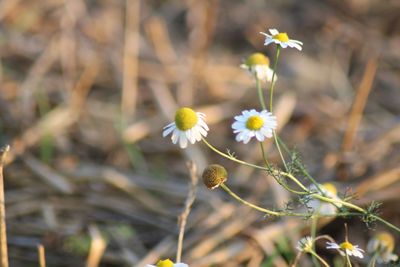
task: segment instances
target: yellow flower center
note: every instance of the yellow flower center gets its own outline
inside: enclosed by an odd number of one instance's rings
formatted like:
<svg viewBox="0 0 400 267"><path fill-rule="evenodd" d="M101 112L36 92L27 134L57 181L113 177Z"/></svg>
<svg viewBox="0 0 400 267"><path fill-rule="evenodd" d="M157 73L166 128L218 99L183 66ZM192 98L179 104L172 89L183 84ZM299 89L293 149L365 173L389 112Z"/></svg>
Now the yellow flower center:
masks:
<svg viewBox="0 0 400 267"><path fill-rule="evenodd" d="M325 190L335 195L337 195L337 190L335 186L331 183L324 183L322 186Z"/></svg>
<svg viewBox="0 0 400 267"><path fill-rule="evenodd" d="M192 128L197 124L198 120L197 114L193 110L189 108L184 107L179 109L178 109L175 115L175 123L178 129L182 131L184 131L188 130Z"/></svg>
<svg viewBox="0 0 400 267"><path fill-rule="evenodd" d="M376 241L377 239L379 243L381 249L389 251L393 251L395 242L393 237L390 233L386 232L379 232L375 237Z"/></svg>
<svg viewBox="0 0 400 267"><path fill-rule="evenodd" d="M353 250L354 248L352 244L350 242L346 241L340 244L340 248L343 250Z"/></svg>
<svg viewBox="0 0 400 267"><path fill-rule="evenodd" d="M282 42L285 42L289 41L289 37L288 37L287 33L280 33L275 35L274 34L273 39L274 39L278 40Z"/></svg>
<svg viewBox="0 0 400 267"><path fill-rule="evenodd" d="M265 65L269 66L269 60L264 54L260 53L252 53L247 59L245 63L247 66L251 67L257 65Z"/></svg>
<svg viewBox="0 0 400 267"><path fill-rule="evenodd" d="M259 130L263 125L264 123L263 119L259 116L255 115L250 117L249 117L246 123L246 128L248 128L250 130Z"/></svg>
<svg viewBox="0 0 400 267"><path fill-rule="evenodd" d="M167 259L165 260L160 260L158 261L156 266L159 267L173 267L174 263L171 260Z"/></svg>

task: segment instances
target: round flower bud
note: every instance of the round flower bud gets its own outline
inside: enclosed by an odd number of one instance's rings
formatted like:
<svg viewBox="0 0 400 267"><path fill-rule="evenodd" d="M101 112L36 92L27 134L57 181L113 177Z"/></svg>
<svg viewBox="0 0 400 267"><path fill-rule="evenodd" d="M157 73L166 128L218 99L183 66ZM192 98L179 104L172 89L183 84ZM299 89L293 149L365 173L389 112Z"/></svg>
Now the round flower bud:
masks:
<svg viewBox="0 0 400 267"><path fill-rule="evenodd" d="M214 189L218 187L222 184L227 180L227 176L228 174L226 170L223 166L216 164L212 164L205 168L202 175L203 181L207 188L210 189Z"/></svg>

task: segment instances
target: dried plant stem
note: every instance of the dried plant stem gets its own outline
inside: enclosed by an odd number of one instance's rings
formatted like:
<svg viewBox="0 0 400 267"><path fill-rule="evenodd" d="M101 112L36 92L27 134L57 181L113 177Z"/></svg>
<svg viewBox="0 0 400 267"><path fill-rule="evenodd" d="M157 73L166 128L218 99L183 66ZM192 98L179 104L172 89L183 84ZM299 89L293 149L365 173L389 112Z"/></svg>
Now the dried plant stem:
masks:
<svg viewBox="0 0 400 267"><path fill-rule="evenodd" d="M176 262L181 262L182 251L184 234L186 224L188 216L190 212L192 205L194 202L196 195L196 189L198 182L198 178L196 165L192 162L188 162L187 165L190 172L191 184L188 195L186 200L184 209L180 216L179 217L179 232L177 250L176 258Z"/></svg>
<svg viewBox="0 0 400 267"><path fill-rule="evenodd" d="M138 55L139 47L139 34L140 12L140 0L126 0L126 10L125 19L126 23L123 59L123 85L122 92L121 107L123 118L132 120L136 108L137 90Z"/></svg>
<svg viewBox="0 0 400 267"><path fill-rule="evenodd" d="M7 267L9 266L8 262L7 243L6 229L5 208L4 186L3 167L6 155L10 148L8 145L7 145L0 149L0 258L1 262L0 262L2 267Z"/></svg>
<svg viewBox="0 0 400 267"><path fill-rule="evenodd" d="M43 245L41 244L40 244L36 247L38 248L39 264L40 267L46 267L45 254L45 250Z"/></svg>
<svg viewBox="0 0 400 267"><path fill-rule="evenodd" d="M91 241L90 251L86 262L86 267L95 267L99 266L102 257L106 248L107 244L103 237L102 236L100 230L95 225L91 225L89 228L90 235L92 240Z"/></svg>

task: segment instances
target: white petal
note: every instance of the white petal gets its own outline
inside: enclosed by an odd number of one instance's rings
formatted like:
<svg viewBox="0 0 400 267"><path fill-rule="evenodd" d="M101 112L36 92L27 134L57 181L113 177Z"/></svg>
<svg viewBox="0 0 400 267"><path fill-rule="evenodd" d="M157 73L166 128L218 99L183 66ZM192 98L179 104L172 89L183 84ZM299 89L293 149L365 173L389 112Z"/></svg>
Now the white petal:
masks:
<svg viewBox="0 0 400 267"><path fill-rule="evenodd" d="M271 39L272 36L266 33L262 32L259 33L267 37L270 37Z"/></svg>
<svg viewBox="0 0 400 267"><path fill-rule="evenodd" d="M264 42L264 46L266 46L270 44L275 42L274 39L270 38L266 38Z"/></svg>
<svg viewBox="0 0 400 267"><path fill-rule="evenodd" d="M175 267L189 267L189 265L182 263L176 263L172 266Z"/></svg>
<svg viewBox="0 0 400 267"><path fill-rule="evenodd" d="M282 48L285 48L289 45L285 42L281 42L280 45Z"/></svg>
<svg viewBox="0 0 400 267"><path fill-rule="evenodd" d="M172 134L171 139L173 143L173 144L177 144L178 141L181 134L183 134L179 129L175 128Z"/></svg>
<svg viewBox="0 0 400 267"><path fill-rule="evenodd" d="M186 135L187 134L183 133L179 136L179 146L182 148L186 148L187 146L187 141L188 141L186 137Z"/></svg>
<svg viewBox="0 0 400 267"><path fill-rule="evenodd" d="M289 47L292 47L298 49L300 52L302 49L302 48L299 44L290 42L287 43Z"/></svg>
<svg viewBox="0 0 400 267"><path fill-rule="evenodd" d="M202 136L206 137L207 136L207 132L204 128L200 127L199 128L199 132Z"/></svg>
<svg viewBox="0 0 400 267"><path fill-rule="evenodd" d="M296 40L291 39L290 41L296 43L300 45L303 45L303 42Z"/></svg>
<svg viewBox="0 0 400 267"><path fill-rule="evenodd" d="M175 126L175 122L173 122L163 127L163 129L169 128L170 127Z"/></svg>
<svg viewBox="0 0 400 267"><path fill-rule="evenodd" d="M208 125L204 122L206 121L200 120L199 120L197 124L198 125L205 129L207 132L209 130Z"/></svg>
<svg viewBox="0 0 400 267"><path fill-rule="evenodd" d="M190 129L185 132L185 137L186 135L187 141L188 139L190 143L193 144L196 142L195 135L194 136L195 129L193 128L191 129Z"/></svg>
<svg viewBox="0 0 400 267"><path fill-rule="evenodd" d="M176 128L171 126L171 127L165 129L163 132L162 136L165 137L174 131Z"/></svg>
<svg viewBox="0 0 400 267"><path fill-rule="evenodd" d="M242 122L236 121L232 124L231 128L234 129L241 129L245 127L245 124Z"/></svg>
<svg viewBox="0 0 400 267"><path fill-rule="evenodd" d="M274 36L275 35L279 34L279 31L276 29L269 29L270 34Z"/></svg>
<svg viewBox="0 0 400 267"><path fill-rule="evenodd" d="M256 139L261 142L264 141L265 138L263 134L259 131L257 131L256 134Z"/></svg>
<svg viewBox="0 0 400 267"><path fill-rule="evenodd" d="M246 144L251 140L251 136L247 135L244 137L243 143Z"/></svg>
<svg viewBox="0 0 400 267"><path fill-rule="evenodd" d="M235 116L234 119L237 121L244 122L248 119L246 117L242 115L237 115L239 116Z"/></svg>

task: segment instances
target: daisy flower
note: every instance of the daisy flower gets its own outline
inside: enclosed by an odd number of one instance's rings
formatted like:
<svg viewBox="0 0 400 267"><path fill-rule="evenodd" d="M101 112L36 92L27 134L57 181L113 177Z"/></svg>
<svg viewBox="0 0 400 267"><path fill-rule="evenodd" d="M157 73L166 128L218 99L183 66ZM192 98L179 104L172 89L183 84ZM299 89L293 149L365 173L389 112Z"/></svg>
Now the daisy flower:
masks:
<svg viewBox="0 0 400 267"><path fill-rule="evenodd" d="M265 33L263 32L259 32L265 36L266 36L264 44L266 46L272 43L279 45L283 48L289 47L298 49L301 52L302 48L303 43L301 41L290 39L287 33L282 32L282 33L275 29L269 29L270 34Z"/></svg>
<svg viewBox="0 0 400 267"><path fill-rule="evenodd" d="M246 59L245 63L240 65L241 68L246 70L251 74L257 78L258 80L266 82L271 82L272 80L273 75L273 71L269 66L270 61L269 60L264 54L260 53L253 53ZM278 80L277 79L277 76L275 75L274 81Z"/></svg>
<svg viewBox="0 0 400 267"><path fill-rule="evenodd" d="M307 253L311 251L312 251L313 244L313 240L311 236L307 236L302 238L298 241L296 248L298 250L301 252L303 252Z"/></svg>
<svg viewBox="0 0 400 267"><path fill-rule="evenodd" d="M206 137L209 129L205 121L205 114L198 112L196 112L189 108L184 107L177 110L175 116L175 121L169 124L163 128L163 137L165 137L172 133L171 137L172 143L177 144L179 140L179 146L182 148L187 148L188 141L192 144L202 139L202 136Z"/></svg>
<svg viewBox="0 0 400 267"><path fill-rule="evenodd" d="M159 260L156 265L151 265L149 264L145 266L147 267L188 267L190 266L184 263L173 263L171 260L167 259L165 260Z"/></svg>
<svg viewBox="0 0 400 267"><path fill-rule="evenodd" d="M339 208L343 205L339 203L334 204L317 199L311 199L307 204L308 207L312 209L315 213L317 213L321 215L335 215L337 212L337 208ZM340 199L337 195L337 190L335 186L331 183L325 183L321 185L319 185L319 187L323 194L324 195L332 199L336 200L340 200ZM320 192L314 184L309 187L309 191L315 192L320 194Z"/></svg>
<svg viewBox="0 0 400 267"><path fill-rule="evenodd" d="M240 142L242 141L245 145L249 142L251 138L256 137L257 140L261 142L266 138L271 138L273 135L273 130L276 129L277 125L276 117L266 110L262 110L261 112L257 112L257 111L255 109L242 111L242 115L235 116L235 121L232 125L233 133L237 134L236 141Z"/></svg>
<svg viewBox="0 0 400 267"><path fill-rule="evenodd" d="M354 245L351 243L347 241L344 242L340 244L338 244L334 242L327 242L327 249L337 249L340 253L343 256L347 256L345 255L358 257L360 258L363 258L363 253L364 251L357 246L359 245Z"/></svg>
<svg viewBox="0 0 400 267"><path fill-rule="evenodd" d="M378 232L374 237L370 239L367 245L367 252L372 255L376 255L376 259L378 263L388 263L391 261L396 261L398 258L398 256L392 253L394 249L395 241L393 236L390 233L383 231L382 232Z"/></svg>

